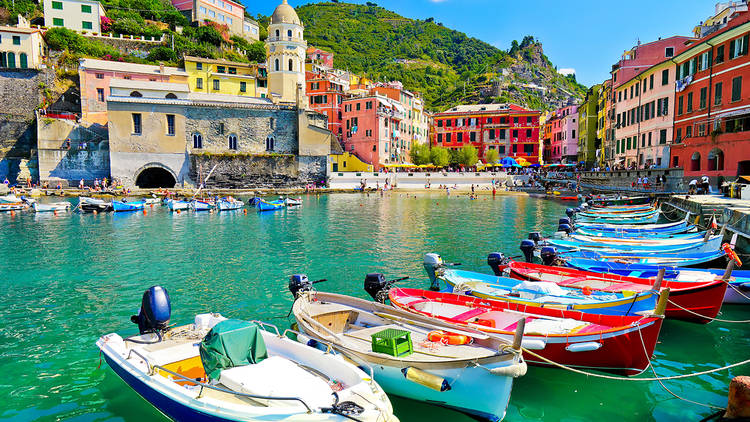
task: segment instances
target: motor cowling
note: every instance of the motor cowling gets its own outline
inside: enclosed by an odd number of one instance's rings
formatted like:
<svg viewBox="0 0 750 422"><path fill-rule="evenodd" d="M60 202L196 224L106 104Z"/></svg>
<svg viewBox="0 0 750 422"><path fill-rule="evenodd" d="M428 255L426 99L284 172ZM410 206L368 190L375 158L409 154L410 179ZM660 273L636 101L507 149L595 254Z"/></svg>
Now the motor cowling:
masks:
<svg viewBox="0 0 750 422"><path fill-rule="evenodd" d="M436 273L440 268L444 266L444 262L439 254L433 253L429 253L424 255L423 261L423 265L426 272L430 280L431 284L430 289L435 291L439 290L439 282Z"/></svg>
<svg viewBox="0 0 750 422"><path fill-rule="evenodd" d="M560 218L558 221L558 225L565 224L571 225L571 220L568 218Z"/></svg>
<svg viewBox="0 0 750 422"><path fill-rule="evenodd" d="M540 232L530 232L528 235L528 239L534 241L535 244L538 244L542 239Z"/></svg>
<svg viewBox="0 0 750 422"><path fill-rule="evenodd" d="M140 334L163 332L167 329L171 315L171 302L167 291L164 287L156 285L149 288L143 293L141 307L138 314L130 317L132 322L138 324Z"/></svg>
<svg viewBox="0 0 750 422"><path fill-rule="evenodd" d="M557 257L557 252L555 248L550 246L544 246L540 252L540 256L545 266L546 265L552 265Z"/></svg>
<svg viewBox="0 0 750 422"><path fill-rule="evenodd" d="M487 264L492 268L493 272L496 276L502 276L504 268L506 268L508 263L508 259L504 255L503 253L495 252L488 254L487 260Z"/></svg>
<svg viewBox="0 0 750 422"><path fill-rule="evenodd" d="M584 210L580 207L575 207L577 208L574 208L575 213L579 213L583 211Z"/></svg>
<svg viewBox="0 0 750 422"><path fill-rule="evenodd" d="M390 285L382 273L370 273L366 275L364 283L364 290L375 300L379 302L384 303L388 296L388 290L390 289Z"/></svg>
<svg viewBox="0 0 750 422"><path fill-rule="evenodd" d="M569 224L563 224L559 224L559 225L557 229L558 232L564 232L569 235L572 231L572 230Z"/></svg>
<svg viewBox="0 0 750 422"><path fill-rule="evenodd" d="M301 294L305 292L309 291L313 289L312 283L305 274L295 274L290 277L288 285L288 289L292 294L295 299Z"/></svg>
<svg viewBox="0 0 750 422"><path fill-rule="evenodd" d="M573 218L573 217L575 214L575 212L573 208L567 208L565 212L566 212L566 214L569 218Z"/></svg>
<svg viewBox="0 0 750 422"><path fill-rule="evenodd" d="M533 256L533 252L536 246L532 240L530 240L526 239L521 241L520 248L523 253L525 257L526 262L528 262L528 263L532 262Z"/></svg>

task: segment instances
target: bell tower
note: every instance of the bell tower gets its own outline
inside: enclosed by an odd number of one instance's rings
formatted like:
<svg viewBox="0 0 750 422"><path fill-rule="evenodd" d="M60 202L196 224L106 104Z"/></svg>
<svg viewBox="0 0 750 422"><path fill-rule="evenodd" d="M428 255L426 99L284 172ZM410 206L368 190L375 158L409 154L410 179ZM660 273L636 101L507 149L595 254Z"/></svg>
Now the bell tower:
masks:
<svg viewBox="0 0 750 422"><path fill-rule="evenodd" d="M293 8L285 0L274 11L268 27L268 36L266 40L267 56L268 89L270 97L274 103L287 104L296 104L300 95L305 98L305 61L307 44L304 38L304 26ZM298 92L298 85L302 85L302 92Z"/></svg>

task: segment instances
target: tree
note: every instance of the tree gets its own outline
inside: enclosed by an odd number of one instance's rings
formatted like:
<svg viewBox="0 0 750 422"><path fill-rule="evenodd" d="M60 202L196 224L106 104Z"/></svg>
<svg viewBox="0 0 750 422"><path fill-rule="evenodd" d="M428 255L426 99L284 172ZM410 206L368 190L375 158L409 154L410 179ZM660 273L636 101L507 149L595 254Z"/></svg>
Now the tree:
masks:
<svg viewBox="0 0 750 422"><path fill-rule="evenodd" d="M489 149L485 154L485 159L488 164L492 163L496 163L499 159L499 154L497 150L493 149Z"/></svg>
<svg viewBox="0 0 750 422"><path fill-rule="evenodd" d="M198 41L210 44L217 46L220 46L223 40L221 33L215 28L211 26L207 25L198 27L195 32Z"/></svg>
<svg viewBox="0 0 750 422"><path fill-rule="evenodd" d="M429 147L427 144L423 144L415 143L410 151L410 157L413 164L420 165L429 164L431 160Z"/></svg>
<svg viewBox="0 0 750 422"><path fill-rule="evenodd" d="M168 47L162 46L158 46L151 50L148 55L147 58L148 61L157 62L157 61L176 62L177 60L177 56L174 50Z"/></svg>
<svg viewBox="0 0 750 422"><path fill-rule="evenodd" d="M438 167L445 167L449 165L450 159L450 154L446 148L440 147L435 147L430 150L430 160L432 164Z"/></svg>
<svg viewBox="0 0 750 422"><path fill-rule="evenodd" d="M259 42L254 42L246 52L248 59L252 62L260 63L265 62L266 58L266 51L264 42L258 41Z"/></svg>
<svg viewBox="0 0 750 422"><path fill-rule="evenodd" d="M474 166L478 161L478 153L477 149L473 146L469 145L465 145L459 150L458 155L458 163L464 166L469 167Z"/></svg>

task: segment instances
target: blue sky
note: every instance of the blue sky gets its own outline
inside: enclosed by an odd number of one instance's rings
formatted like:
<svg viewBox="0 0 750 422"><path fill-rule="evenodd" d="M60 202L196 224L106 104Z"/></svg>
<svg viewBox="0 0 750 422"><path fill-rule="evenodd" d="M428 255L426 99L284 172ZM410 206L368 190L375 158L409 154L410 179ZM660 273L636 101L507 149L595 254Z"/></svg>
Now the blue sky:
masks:
<svg viewBox="0 0 750 422"><path fill-rule="evenodd" d="M623 2L610 2L602 0L563 1L483 0L381 0L374 3L410 18L421 19L433 17L447 27L459 30L503 49L508 49L513 39L521 40L525 35L533 35L543 43L545 53L558 68L575 68L578 81L588 86L608 78L611 65L619 58L623 51L635 45L638 39L645 42L676 35L691 35L693 27L700 21L713 14L715 2L711 1L686 0L676 1L652 0L631 0ZM245 0L251 14L270 14L281 0ZM296 6L312 2L308 0L289 0L289 4ZM365 1L348 1L359 3Z"/></svg>

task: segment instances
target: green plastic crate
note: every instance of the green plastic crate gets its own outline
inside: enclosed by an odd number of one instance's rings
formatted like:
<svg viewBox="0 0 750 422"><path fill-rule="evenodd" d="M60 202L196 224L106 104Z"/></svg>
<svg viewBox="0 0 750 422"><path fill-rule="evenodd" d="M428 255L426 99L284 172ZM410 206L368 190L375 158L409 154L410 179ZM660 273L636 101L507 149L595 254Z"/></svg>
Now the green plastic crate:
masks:
<svg viewBox="0 0 750 422"><path fill-rule="evenodd" d="M371 335L372 341L372 351L375 352L387 354L396 357L403 356L407 356L413 353L413 346L409 331L390 328Z"/></svg>

